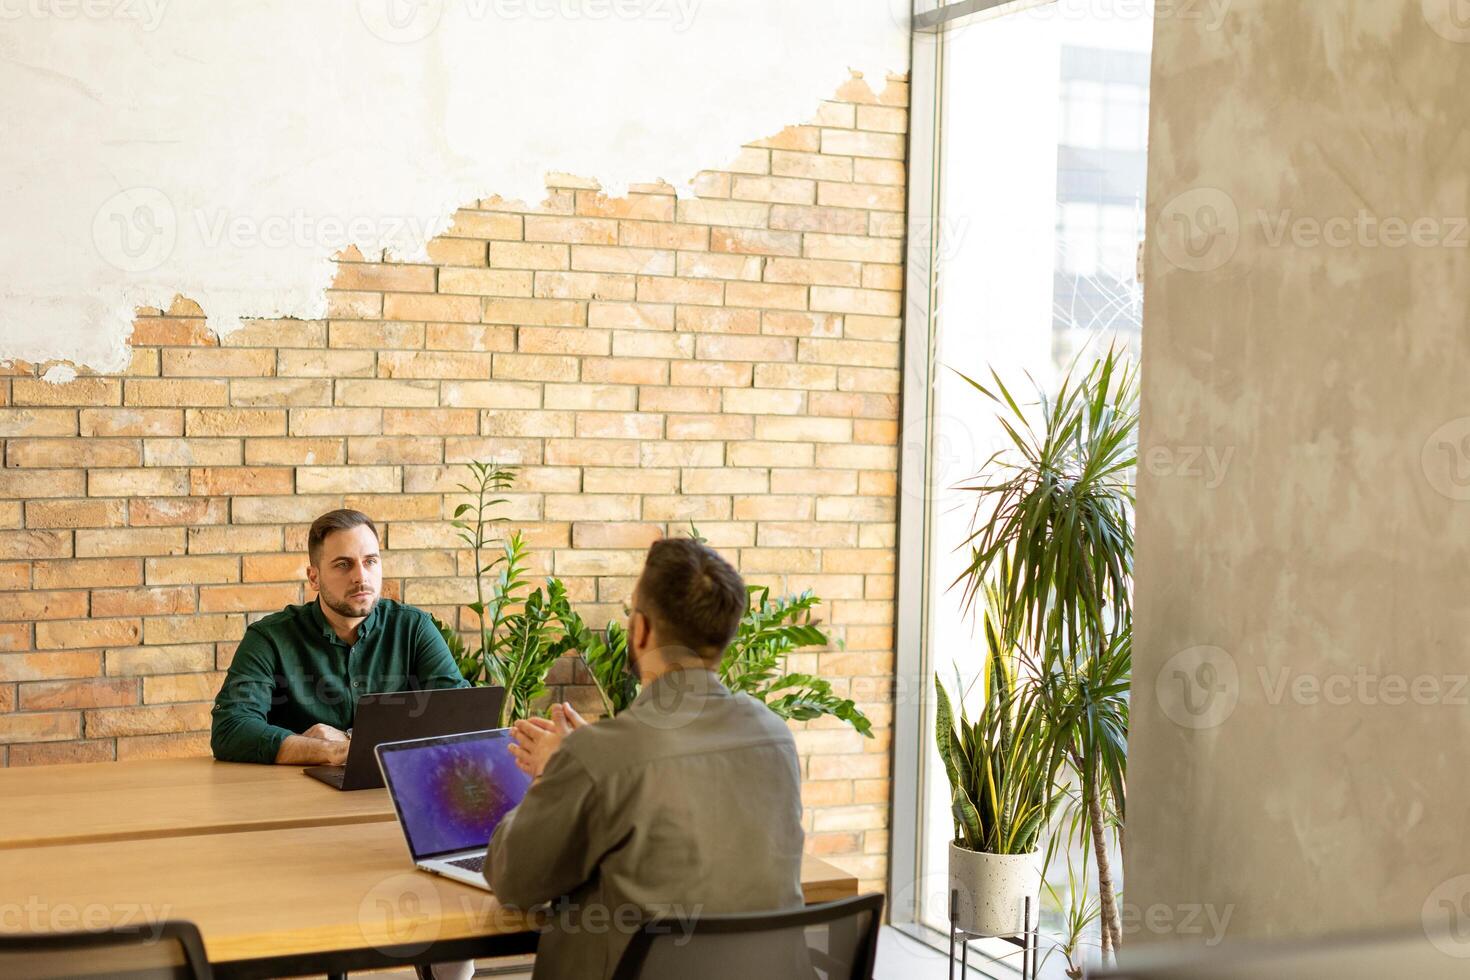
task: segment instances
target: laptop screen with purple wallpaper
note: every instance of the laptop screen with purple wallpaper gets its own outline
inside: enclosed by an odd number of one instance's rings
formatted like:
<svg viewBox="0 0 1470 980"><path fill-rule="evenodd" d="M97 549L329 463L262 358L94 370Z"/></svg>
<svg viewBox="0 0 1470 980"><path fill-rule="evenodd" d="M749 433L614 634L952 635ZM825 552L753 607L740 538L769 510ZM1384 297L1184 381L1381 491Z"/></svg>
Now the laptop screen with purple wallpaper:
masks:
<svg viewBox="0 0 1470 980"><path fill-rule="evenodd" d="M509 729L501 729L379 745L377 750L384 777L415 862L487 846L491 833L506 813L522 800L532 779L518 768L509 752Z"/></svg>

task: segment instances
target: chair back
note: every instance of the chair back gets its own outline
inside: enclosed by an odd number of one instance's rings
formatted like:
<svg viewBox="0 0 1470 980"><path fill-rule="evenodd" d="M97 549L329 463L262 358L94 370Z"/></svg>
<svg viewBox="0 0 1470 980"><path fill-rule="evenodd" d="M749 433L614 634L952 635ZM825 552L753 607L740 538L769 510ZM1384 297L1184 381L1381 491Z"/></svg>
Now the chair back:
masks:
<svg viewBox="0 0 1470 980"><path fill-rule="evenodd" d="M10 980L208 980L213 978L198 929L190 922L170 921L107 931L37 934L0 934L0 976Z"/></svg>
<svg viewBox="0 0 1470 980"><path fill-rule="evenodd" d="M657 919L646 923L634 937L618 964L613 980L753 980L808 980L872 980L884 896L870 894L785 912L702 916L685 923Z"/></svg>

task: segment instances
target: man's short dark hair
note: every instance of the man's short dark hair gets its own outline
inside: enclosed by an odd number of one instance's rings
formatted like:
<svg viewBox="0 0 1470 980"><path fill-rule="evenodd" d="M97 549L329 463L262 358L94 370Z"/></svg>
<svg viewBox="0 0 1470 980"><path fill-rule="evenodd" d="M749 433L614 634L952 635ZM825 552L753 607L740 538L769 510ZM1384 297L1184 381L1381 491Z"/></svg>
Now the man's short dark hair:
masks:
<svg viewBox="0 0 1470 980"><path fill-rule="evenodd" d="M311 526L308 536L308 552L310 564L316 567L319 563L324 541L332 533L365 525L381 543L381 539L371 518L359 511L350 509L337 509L326 513L317 518Z"/></svg>
<svg viewBox="0 0 1470 980"><path fill-rule="evenodd" d="M685 647L706 661L717 660L735 636L740 622L748 608L748 596L743 579L729 563L710 547L696 540L684 538L664 538L651 545L638 586L638 599L643 612L657 622L662 639L669 644Z"/></svg>

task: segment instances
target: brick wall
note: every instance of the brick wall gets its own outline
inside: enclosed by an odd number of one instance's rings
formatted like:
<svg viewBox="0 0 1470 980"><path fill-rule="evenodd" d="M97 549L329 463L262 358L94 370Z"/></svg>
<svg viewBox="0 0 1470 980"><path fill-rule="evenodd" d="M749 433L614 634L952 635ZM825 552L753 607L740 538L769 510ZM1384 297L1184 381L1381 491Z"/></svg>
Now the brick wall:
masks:
<svg viewBox="0 0 1470 980"><path fill-rule="evenodd" d="M533 544L537 572L559 574L594 623L620 614L649 540L693 523L753 581L784 591L815 589L846 649L796 655L792 666L831 678L874 718L878 738L866 741L840 724L796 725L806 781L808 846L881 888L887 849L906 84L891 78L880 94L855 77L810 122L747 145L729 166L700 175L696 199L677 200L666 185L634 186L626 198L606 199L591 181L553 176L545 203L533 208L493 199L462 209L425 264L383 264L343 255L324 321L256 321L218 341L190 301L139 315L127 374L47 383L38 364L0 368L0 765L23 765L208 753L209 705L246 623L304 598L304 536L316 514L342 505L368 511L384 533L386 593L450 618L471 596L470 563L448 523L466 461L494 458L521 467L508 515Z"/></svg>

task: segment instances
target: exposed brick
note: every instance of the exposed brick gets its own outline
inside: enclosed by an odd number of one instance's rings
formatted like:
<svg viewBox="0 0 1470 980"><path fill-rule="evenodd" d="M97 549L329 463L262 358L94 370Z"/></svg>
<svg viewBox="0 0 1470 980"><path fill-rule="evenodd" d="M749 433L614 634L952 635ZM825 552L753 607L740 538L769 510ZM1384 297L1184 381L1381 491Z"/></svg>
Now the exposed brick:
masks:
<svg viewBox="0 0 1470 980"><path fill-rule="evenodd" d="M184 413L176 409L81 409L79 433L82 437L183 436Z"/></svg>
<svg viewBox="0 0 1470 980"><path fill-rule="evenodd" d="M223 672L212 671L208 672L149 676L143 678L143 704L153 704L198 701L212 701L220 689L224 676Z"/></svg>
<svg viewBox="0 0 1470 980"><path fill-rule="evenodd" d="M88 679L24 683L19 686L20 711L47 711L116 706L137 704L139 699L138 682L133 679Z"/></svg>
<svg viewBox="0 0 1470 980"><path fill-rule="evenodd" d="M85 740L66 742L43 742L11 745L9 751L9 766L14 767L44 766L114 761L115 757L115 743L109 740Z"/></svg>
<svg viewBox="0 0 1470 980"><path fill-rule="evenodd" d="M67 558L72 557L72 533L62 530L25 530L21 531L0 531L0 560L21 558L26 559Z"/></svg>
<svg viewBox="0 0 1470 980"><path fill-rule="evenodd" d="M147 558L144 564L144 580L150 585L173 584L197 584L239 581L240 559L232 556L218 557L208 556L192 557Z"/></svg>
<svg viewBox="0 0 1470 980"><path fill-rule="evenodd" d="M462 209L456 212L451 228L445 233L447 237L459 237L479 239L518 239L522 237L522 218L518 215Z"/></svg>
<svg viewBox="0 0 1470 980"><path fill-rule="evenodd" d="M233 521L236 526L257 524L268 525L295 524L308 525L324 512L343 507L342 495L316 495L294 494L285 496L258 496L237 498L233 504Z"/></svg>
<svg viewBox="0 0 1470 980"><path fill-rule="evenodd" d="M0 715L0 744L72 740L81 736L81 715L76 712L49 712Z"/></svg>
<svg viewBox="0 0 1470 980"><path fill-rule="evenodd" d="M104 651L106 675L110 677L133 677L209 670L214 665L214 647L210 642L184 645L157 645L114 648Z"/></svg>
<svg viewBox="0 0 1470 980"><path fill-rule="evenodd" d="M98 619L51 621L36 623L35 641L37 650L79 649L134 644L142 639L142 622L136 618L120 618L116 619Z"/></svg>
<svg viewBox="0 0 1470 980"><path fill-rule="evenodd" d="M261 611L278 611L287 605L302 603L303 585L301 581L287 584L203 586L199 591L199 610L203 613Z"/></svg>
<svg viewBox="0 0 1470 980"><path fill-rule="evenodd" d="M382 303L382 294L349 291L327 290L327 315L332 318L374 318L381 315Z"/></svg>
<svg viewBox="0 0 1470 980"><path fill-rule="evenodd" d="M88 613L87 593L80 591L31 591L6 596L0 602L0 621L28 621L62 619L85 617Z"/></svg>
<svg viewBox="0 0 1470 980"><path fill-rule="evenodd" d="M283 409L255 409L191 409L185 412L185 434L190 437L232 437L285 435L287 414Z"/></svg>
<svg viewBox="0 0 1470 980"><path fill-rule="evenodd" d="M112 558L97 559L78 559L55 561L40 561L33 563L34 587L40 589L66 588L71 589L134 586L142 584L142 560L137 558L118 559Z"/></svg>
<svg viewBox="0 0 1470 980"><path fill-rule="evenodd" d="M497 298L485 300L483 320L487 323L552 326L586 326L587 310L584 302L570 300Z"/></svg>
<svg viewBox="0 0 1470 980"><path fill-rule="evenodd" d="M382 433L386 435L439 436L477 434L479 427L479 412L473 409L418 409L408 408L404 409L387 409L383 411Z"/></svg>
<svg viewBox="0 0 1470 980"><path fill-rule="evenodd" d="M189 555L227 555L231 553L263 552L280 551L283 541L283 533L279 527L226 526L222 527L192 527L187 529L187 547ZM152 574L145 570L145 575Z"/></svg>
<svg viewBox="0 0 1470 980"><path fill-rule="evenodd" d="M491 242L489 248L489 263L492 268L502 268L536 270L565 270L570 268L570 248L564 244L543 244L500 242Z"/></svg>
<svg viewBox="0 0 1470 980"><path fill-rule="evenodd" d="M527 215L525 219L525 241L530 242L550 242L613 245L617 242L618 225L616 220L600 218L568 218L533 215ZM492 265L495 257L492 251Z"/></svg>
<svg viewBox="0 0 1470 980"><path fill-rule="evenodd" d="M119 589L99 590L92 592L92 616L128 616L178 614L194 612L195 607L194 590L189 586L170 586L132 589Z"/></svg>
<svg viewBox="0 0 1470 980"><path fill-rule="evenodd" d="M11 382L11 405L18 406L104 406L121 404L123 385L121 380L93 377L79 377L72 381L60 384L37 379L17 378Z"/></svg>
<svg viewBox="0 0 1470 980"><path fill-rule="evenodd" d="M44 436L71 436L78 434L78 411L70 408L54 408L20 409L6 408L0 410L0 438L10 438ZM91 410L82 410L81 414L84 418ZM84 436L92 433L82 432Z"/></svg>
<svg viewBox="0 0 1470 980"><path fill-rule="evenodd" d="M181 468L138 468L132 469L95 470L87 474L87 494L94 497L175 496L189 493L188 470Z"/></svg>
<svg viewBox="0 0 1470 980"><path fill-rule="evenodd" d="M242 461L241 441L237 439L218 438L214 439L144 439L144 467L232 466L239 465Z"/></svg>
<svg viewBox="0 0 1470 980"><path fill-rule="evenodd" d="M276 356L273 350L259 349L176 348L168 348L162 352L162 372L165 377L219 378L224 377L259 377L275 374Z"/></svg>
<svg viewBox="0 0 1470 980"><path fill-rule="evenodd" d="M208 728L211 705L206 703L193 704L166 705L94 709L84 712L87 737L97 738L188 731Z"/></svg>
<svg viewBox="0 0 1470 980"><path fill-rule="evenodd" d="M69 497L81 496L85 494L86 473L81 470L0 470L0 497L14 498Z"/></svg>
<svg viewBox="0 0 1470 980"><path fill-rule="evenodd" d="M325 321L288 318L284 319L260 319L248 320L239 328L219 338L222 347L269 347L276 348L307 347L325 347L327 342L327 325Z"/></svg>
<svg viewBox="0 0 1470 980"><path fill-rule="evenodd" d="M188 380L172 378L168 379L130 379L125 382L123 392L123 403L128 406L171 408L187 406L226 406L229 399L229 382L222 380Z"/></svg>
<svg viewBox="0 0 1470 980"><path fill-rule="evenodd" d="M128 342L133 346L217 346L218 340L202 318L180 318L140 317L135 322Z"/></svg>
<svg viewBox="0 0 1470 980"><path fill-rule="evenodd" d="M710 230L706 227L681 224L624 221L619 224L619 244L627 246L699 251L708 250L710 242Z"/></svg>
<svg viewBox="0 0 1470 980"><path fill-rule="evenodd" d="M599 384L625 385L664 384L668 382L670 367L669 362L659 359L646 359L626 357L614 358L588 358L581 361L581 381Z"/></svg>
<svg viewBox="0 0 1470 980"><path fill-rule="evenodd" d="M256 379L237 379L229 381L229 402L235 406L262 406L296 407L331 404L332 382L327 379L276 378Z"/></svg>
<svg viewBox="0 0 1470 980"><path fill-rule="evenodd" d="M429 266L368 263L343 263L338 265L332 288L340 290L374 292L433 292L435 288L435 269Z"/></svg>
<svg viewBox="0 0 1470 980"><path fill-rule="evenodd" d="M527 270L466 269L442 269L439 274L438 291L444 294L505 297L531 297L533 289L533 273ZM446 319L438 317L426 317L426 319ZM450 319L460 320L464 318L455 317Z"/></svg>
<svg viewBox="0 0 1470 980"><path fill-rule="evenodd" d="M244 582L302 582L306 579L307 556L303 554L291 554L269 555L244 555L243 562L242 577ZM379 520L384 519L380 515L374 514Z"/></svg>
<svg viewBox="0 0 1470 980"><path fill-rule="evenodd" d="M11 591L22 590L30 588L32 579L32 562L5 562L0 564L0 591Z"/></svg>
<svg viewBox="0 0 1470 980"><path fill-rule="evenodd" d="M210 615L150 617L143 621L143 637L147 645L186 644L226 640L238 641L245 628L245 617L236 614Z"/></svg>
<svg viewBox="0 0 1470 980"><path fill-rule="evenodd" d="M227 468L197 468L189 471L190 494L200 496L237 496L287 494L293 492L293 469L282 467L231 467Z"/></svg>
<svg viewBox="0 0 1470 980"><path fill-rule="evenodd" d="M294 437L375 435L383 432L384 410L373 408L305 408L289 410L288 432Z"/></svg>

